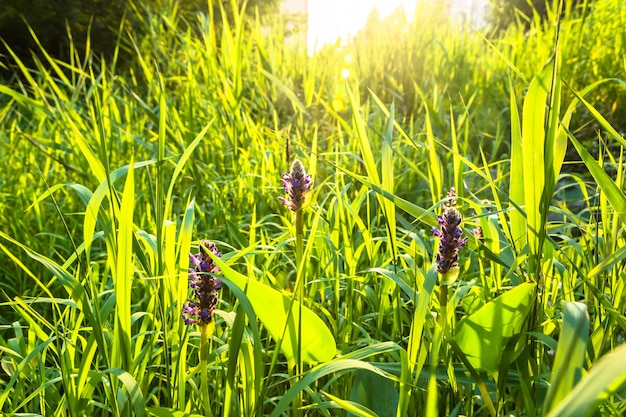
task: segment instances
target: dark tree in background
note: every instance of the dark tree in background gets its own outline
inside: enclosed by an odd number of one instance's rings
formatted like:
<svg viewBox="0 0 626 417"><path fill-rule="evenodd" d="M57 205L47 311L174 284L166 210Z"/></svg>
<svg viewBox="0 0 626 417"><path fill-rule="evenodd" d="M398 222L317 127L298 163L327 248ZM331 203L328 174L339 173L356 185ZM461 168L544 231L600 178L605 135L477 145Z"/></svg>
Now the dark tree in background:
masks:
<svg viewBox="0 0 626 417"><path fill-rule="evenodd" d="M499 30L503 30L513 24L519 23L528 26L533 21L535 14L542 20L545 20L548 16L549 9L555 10L559 4L559 0L489 0L490 10L488 16L488 20L491 25ZM594 0L562 0L562 13L573 10L580 6L589 5Z"/></svg>
<svg viewBox="0 0 626 417"><path fill-rule="evenodd" d="M31 51L38 53L40 49L30 32L29 27L33 31L43 47L51 56L62 59L67 59L69 52L68 30L77 48L84 47L87 34L91 32L91 44L93 50L106 54L111 53L116 41L115 35L124 15L127 11L129 6L127 1L119 0L0 0L0 39L9 46L17 56L28 64L32 59ZM4 56L2 60L3 64L12 61L6 57L8 53L3 44L0 51Z"/></svg>
<svg viewBox="0 0 626 417"><path fill-rule="evenodd" d="M0 68L6 70L14 62L4 44L5 42L17 56L28 65L32 64L33 54L40 55L40 49L29 30L31 28L48 54L55 58L65 60L69 59L70 42L67 32L71 33L73 45L81 55L84 51L87 37L89 36L91 49L96 56L111 57L116 47L120 26L124 21L124 29L135 32L143 30L137 15L152 13L168 12L176 4L180 17L194 23L196 14L200 12L208 13L208 0L136 0L132 3L128 0L0 0L0 58ZM222 21L221 10L231 17L234 7L242 8L243 0L212 0L213 14L217 25ZM248 0L246 9L252 17L258 8L260 14L268 13L277 7L279 0ZM139 12L133 12L133 8Z"/></svg>

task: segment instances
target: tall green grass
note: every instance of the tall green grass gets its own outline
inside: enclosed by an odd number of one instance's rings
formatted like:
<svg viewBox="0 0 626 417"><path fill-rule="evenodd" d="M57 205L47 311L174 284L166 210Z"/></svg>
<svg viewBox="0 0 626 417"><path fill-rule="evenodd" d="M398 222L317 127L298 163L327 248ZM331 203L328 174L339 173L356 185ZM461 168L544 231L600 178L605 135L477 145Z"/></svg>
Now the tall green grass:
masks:
<svg viewBox="0 0 626 417"><path fill-rule="evenodd" d="M286 43L280 26L263 26L251 10L235 10L233 20L216 25L211 15L184 22L175 11L157 16L138 10L144 31L120 34L120 47L136 50L136 61L126 70L90 55L59 63L41 50L36 68L27 68L14 56L19 78L0 87L0 146L5 162L0 171L0 242L2 269L0 409L6 415L235 415L362 415L366 416L445 415L623 415L625 370L621 358L626 331L624 141L621 135L623 7L619 1L599 0L584 15L569 13L556 25L556 7L548 23L535 22L528 31L513 27L501 39L452 24L434 8L420 3L414 22L399 14L370 26L349 45L308 56L304 44ZM202 238L214 241L225 255L219 262L225 284L215 316L214 331L205 343L198 328L184 326L180 312L188 294L188 255ZM432 232L450 187L456 187L469 245L461 249L459 279L444 286L433 265L437 247ZM304 162L314 181L310 206L302 213L307 232L300 248L292 215L280 203L280 179L295 156ZM306 285L291 292L299 276ZM340 76L346 66L352 71L346 80ZM484 238L471 237L479 226Z"/></svg>

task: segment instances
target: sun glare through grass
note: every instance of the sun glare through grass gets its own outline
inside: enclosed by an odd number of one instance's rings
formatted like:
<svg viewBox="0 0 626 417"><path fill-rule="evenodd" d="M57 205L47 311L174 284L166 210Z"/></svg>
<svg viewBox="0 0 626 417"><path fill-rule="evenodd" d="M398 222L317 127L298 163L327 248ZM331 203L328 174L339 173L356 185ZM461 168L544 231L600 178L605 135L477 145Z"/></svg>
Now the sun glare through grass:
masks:
<svg viewBox="0 0 626 417"><path fill-rule="evenodd" d="M382 19L401 9L410 17L414 14L417 3L425 0L286 0L283 4L285 10L308 14L308 30L307 39L309 53L318 50L324 45L334 43L338 41L342 44L346 44L356 33L364 27L371 13L375 13ZM449 0L440 2L440 7L447 10L451 17L462 17L471 19L473 23L480 26L484 23L484 15L487 5L487 0Z"/></svg>
<svg viewBox="0 0 626 417"><path fill-rule="evenodd" d="M417 0L309 0L308 7L308 43L310 52L326 44L341 40L344 44L364 26L370 14L375 10L382 17L387 16L399 7L403 7L407 13L412 13Z"/></svg>

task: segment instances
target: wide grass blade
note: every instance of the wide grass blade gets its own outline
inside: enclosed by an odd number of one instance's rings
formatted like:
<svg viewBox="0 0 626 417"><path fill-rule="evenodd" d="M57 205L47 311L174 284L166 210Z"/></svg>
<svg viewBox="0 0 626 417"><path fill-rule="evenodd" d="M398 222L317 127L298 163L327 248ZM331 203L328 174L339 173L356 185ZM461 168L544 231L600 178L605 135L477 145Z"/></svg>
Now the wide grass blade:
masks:
<svg viewBox="0 0 626 417"><path fill-rule="evenodd" d="M545 412L552 410L570 393L582 375L582 368L585 358L590 324L586 304L571 302L566 302L563 307L564 315L562 327L559 338L548 391L544 403Z"/></svg>
<svg viewBox="0 0 626 417"><path fill-rule="evenodd" d="M531 81L523 104L522 127L522 142L521 146L524 190L524 200L527 219L528 243L532 255L537 259L541 246L541 236L544 227L542 215L546 202L542 198L544 191L546 175L545 162L546 116L546 101L551 90L552 72L552 65L548 65ZM512 182L519 181L519 178L512 178Z"/></svg>
<svg viewBox="0 0 626 417"><path fill-rule="evenodd" d="M134 273L133 252L133 218L135 199L135 191L133 162L131 158L130 168L128 171L118 218L119 229L117 239L117 264L112 270L113 280L116 300L112 358L113 367L129 370L132 362L131 353L131 292Z"/></svg>
<svg viewBox="0 0 626 417"><path fill-rule="evenodd" d="M513 337L522 332L526 319L532 308L534 303L536 284L532 282L526 282L508 291L486 304L473 314L460 320L455 331L454 338L463 353L474 368L487 371L496 376L500 368L500 362L508 342Z"/></svg>
<svg viewBox="0 0 626 417"><path fill-rule="evenodd" d="M271 414L272 417L280 416L287 408L293 399L297 396L299 392L305 389L315 381L328 374L344 372L352 372L358 370L364 370L372 372L387 378L389 377L386 373L375 366L369 363L360 360L348 359L338 359L327 363L319 365L308 372L283 395Z"/></svg>
<svg viewBox="0 0 626 417"><path fill-rule="evenodd" d="M281 343L281 350L288 360L292 361L297 357L298 339L297 333L298 323L298 311L302 311L302 339L301 343L302 355L302 361L310 363L323 362L332 359L336 353L336 344L332 334L324 322L311 310L305 306L298 309L295 301L290 313L290 306L292 300L288 296L258 281L249 278L237 272L220 259L212 256L223 274L224 279L231 282L246 292L248 298L257 316L275 340L281 339L285 328L285 335Z"/></svg>
<svg viewBox="0 0 626 417"><path fill-rule="evenodd" d="M626 361L623 360L626 355L626 345L622 345L609 354L603 357L593 366L589 372L560 403L557 408L548 414L547 417L565 417L576 416L585 417L597 414L597 407L611 395L626 383Z"/></svg>

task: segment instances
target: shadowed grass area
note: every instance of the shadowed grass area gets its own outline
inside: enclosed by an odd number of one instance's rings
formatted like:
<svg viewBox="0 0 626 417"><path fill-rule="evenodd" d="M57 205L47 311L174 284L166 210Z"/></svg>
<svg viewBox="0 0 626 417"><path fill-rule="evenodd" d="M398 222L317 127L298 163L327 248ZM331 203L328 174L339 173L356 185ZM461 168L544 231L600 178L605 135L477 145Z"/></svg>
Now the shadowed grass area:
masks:
<svg viewBox="0 0 626 417"><path fill-rule="evenodd" d="M89 55L65 63L50 58L30 69L16 61L20 82L0 85L0 225L0 410L6 415L297 416L572 415L572 409L615 416L624 414L622 344L626 334L624 278L626 204L622 129L624 8L619 1L597 1L584 14L552 12L549 22L535 22L529 31L512 28L500 38L454 25L433 6L419 4L415 21L397 14L357 35L350 45L307 55L304 43L285 42L280 23L264 28L250 10L233 10L233 19L216 26L205 14L186 22L175 13L138 16L144 31L120 34L120 46L135 49L135 62L125 70ZM214 256L223 285L209 326L184 325L182 310L191 293L188 279L189 257L203 238L215 243L223 256ZM438 216L453 205L462 216L459 232L448 230L446 240L468 238L467 246L452 244L458 251L450 274L437 273L436 254L446 250L432 232L446 223ZM294 215L278 198L284 196L281 179L297 157L313 180L303 208Z"/></svg>

